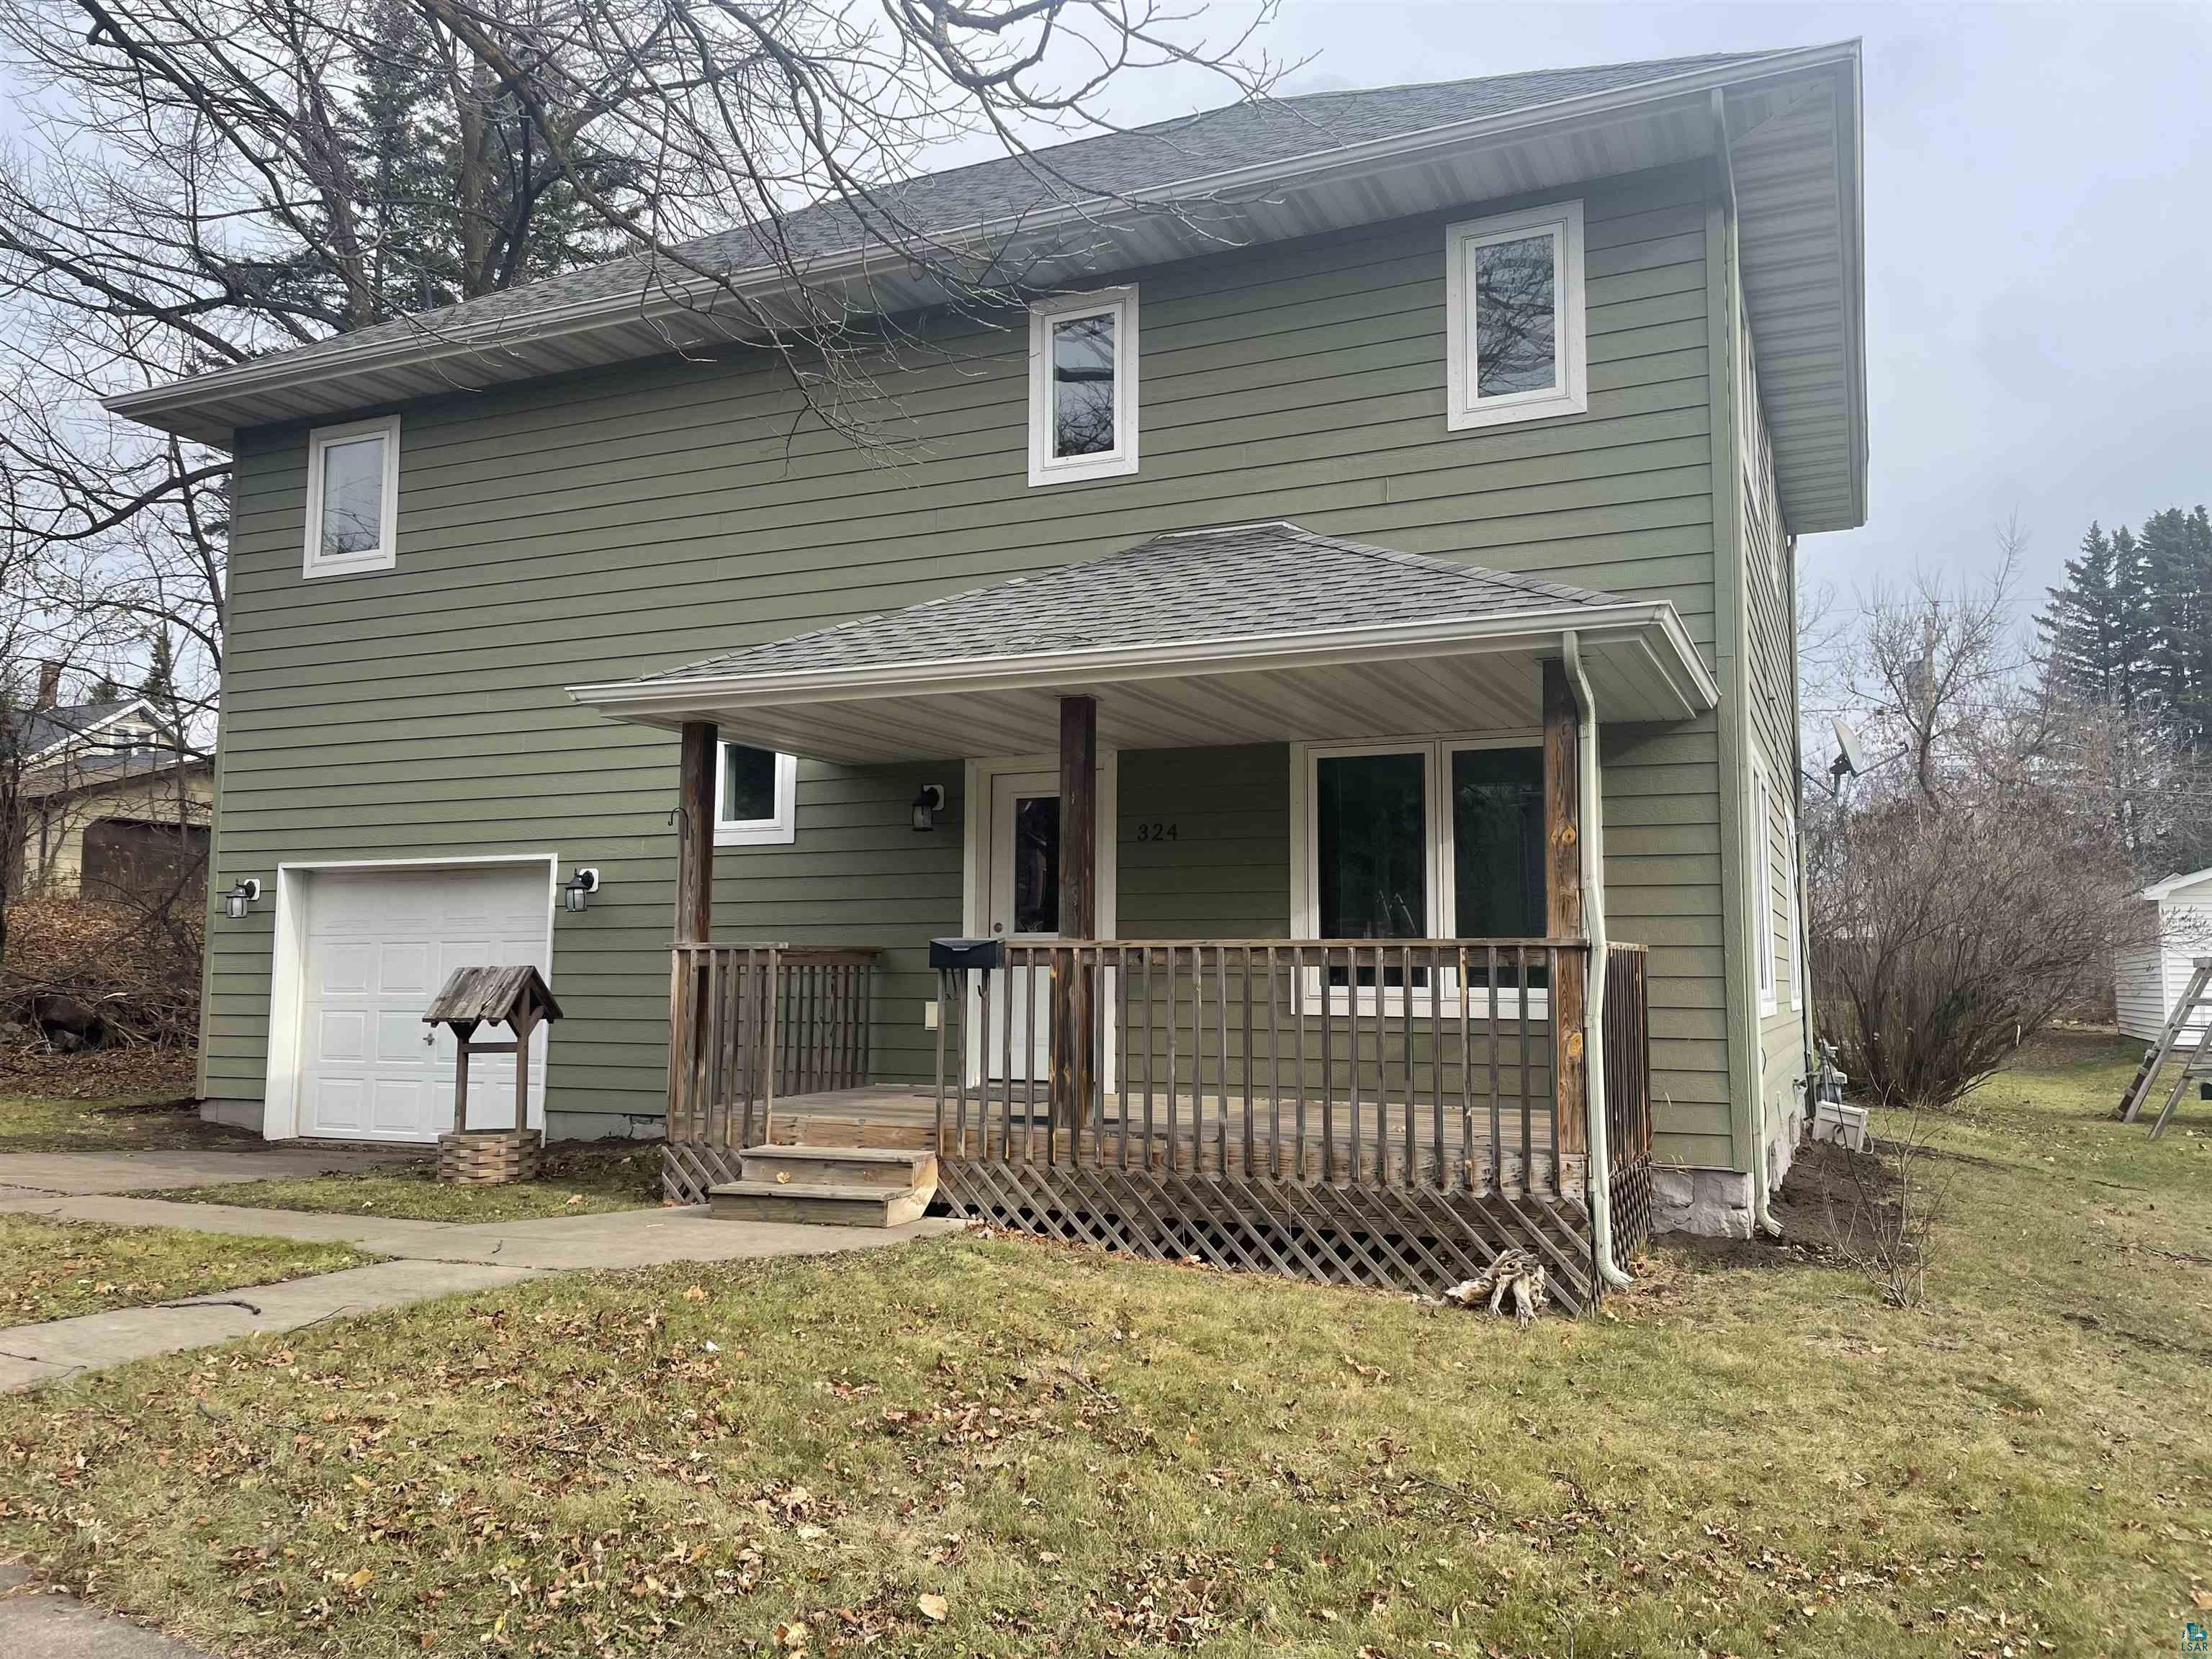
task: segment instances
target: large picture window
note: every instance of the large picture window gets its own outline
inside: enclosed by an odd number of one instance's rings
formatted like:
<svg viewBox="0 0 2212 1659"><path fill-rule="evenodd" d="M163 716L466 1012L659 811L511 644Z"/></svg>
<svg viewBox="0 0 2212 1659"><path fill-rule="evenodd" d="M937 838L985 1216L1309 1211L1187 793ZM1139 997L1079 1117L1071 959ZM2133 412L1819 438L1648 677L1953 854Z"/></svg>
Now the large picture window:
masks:
<svg viewBox="0 0 2212 1659"><path fill-rule="evenodd" d="M1138 470L1137 293L1133 286L1036 302L1030 311L1030 483L1033 485L1125 476Z"/></svg>
<svg viewBox="0 0 2212 1659"><path fill-rule="evenodd" d="M1547 933L1541 750L1532 743L1486 739L1425 739L1370 744L1307 747L1296 763L1303 856L1294 871L1293 928L1297 937L1351 939L1541 938ZM1376 969L1364 965L1354 974L1340 963L1328 975L1332 992L1374 987ZM1385 989L1400 988L1402 971L1385 960L1381 972ZM1426 971L1415 967L1414 990L1426 988ZM1543 970L1532 968L1530 985L1541 992ZM1513 1012L1517 1000L1508 994L1500 1008Z"/></svg>
<svg viewBox="0 0 2212 1659"><path fill-rule="evenodd" d="M315 429L309 435L303 575L309 578L386 570L395 565L399 428L397 416Z"/></svg>
<svg viewBox="0 0 2212 1659"><path fill-rule="evenodd" d="M728 742L718 745L715 841L717 847L791 843L795 839L795 757Z"/></svg>
<svg viewBox="0 0 2212 1659"><path fill-rule="evenodd" d="M1583 206L1577 200L1455 224L1447 228L1448 427L1456 429L1584 412L1588 406Z"/></svg>

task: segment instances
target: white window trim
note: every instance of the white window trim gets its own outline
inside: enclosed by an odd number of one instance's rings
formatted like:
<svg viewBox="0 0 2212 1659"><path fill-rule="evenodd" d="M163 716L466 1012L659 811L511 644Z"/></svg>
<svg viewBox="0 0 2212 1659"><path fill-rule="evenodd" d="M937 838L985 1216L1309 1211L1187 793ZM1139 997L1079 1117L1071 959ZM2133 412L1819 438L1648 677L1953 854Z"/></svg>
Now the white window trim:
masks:
<svg viewBox="0 0 2212 1659"><path fill-rule="evenodd" d="M1751 803L1753 817L1753 909L1754 920L1754 954L1761 1015L1769 1017L1778 1012L1776 949L1774 931L1772 800L1769 769L1763 757L1754 750L1751 757Z"/></svg>
<svg viewBox="0 0 2212 1659"><path fill-rule="evenodd" d="M1450 225L1446 230L1448 370L1448 429L1457 430L1583 413L1588 409L1588 386L1583 204L1571 200ZM1555 329L1560 383L1553 388L1479 398L1474 394L1479 380L1474 362L1476 331L1468 325L1474 292L1469 270L1472 250L1488 244L1523 238L1532 231L1554 231Z"/></svg>
<svg viewBox="0 0 2212 1659"><path fill-rule="evenodd" d="M1318 838L1310 817L1316 798L1316 765L1322 758L1418 752L1425 756L1430 937L1451 938L1448 920L1455 915L1455 846L1448 792L1451 756L1463 750L1540 748L1541 733L1516 732L1380 738L1352 743L1294 744L1291 745L1291 915L1292 940L1319 938ZM1403 988L1331 987L1327 994L1326 1012L1333 1015L1376 1012L1395 1012L1407 1011ZM1324 1012L1321 969L1314 967L1300 976L1299 1012L1314 1015ZM1501 1021L1522 1018L1520 991L1498 992L1495 1016ZM1548 992L1540 989L1528 997L1528 1018L1541 1019L1548 1014ZM1477 1018L1485 1018L1488 1006L1488 988L1474 987L1470 994ZM1457 1007L1457 975L1441 975L1447 1007ZM1419 1015L1431 1009L1431 994L1418 991L1412 999L1412 1012Z"/></svg>
<svg viewBox="0 0 2212 1659"><path fill-rule="evenodd" d="M400 446L400 416L392 416L310 430L308 446L302 576L311 578L369 573L392 568L396 563L396 533ZM326 557L320 551L325 455L330 446L379 434L385 439L379 538L378 547L360 554Z"/></svg>
<svg viewBox="0 0 2212 1659"><path fill-rule="evenodd" d="M714 801L717 817L714 830L714 844L717 848L787 844L795 842L796 757L779 750L775 758L774 783L775 813L769 818L740 820L721 818L722 804L726 799L727 751L731 740L718 740L715 748Z"/></svg>
<svg viewBox="0 0 2212 1659"><path fill-rule="evenodd" d="M1030 308L1029 366L1029 483L1031 487L1133 475L1139 469L1139 311L1137 286L1132 284L1035 301ZM1050 332L1056 323L1107 313L1115 317L1115 447L1105 453L1058 459L1051 454L1053 397Z"/></svg>

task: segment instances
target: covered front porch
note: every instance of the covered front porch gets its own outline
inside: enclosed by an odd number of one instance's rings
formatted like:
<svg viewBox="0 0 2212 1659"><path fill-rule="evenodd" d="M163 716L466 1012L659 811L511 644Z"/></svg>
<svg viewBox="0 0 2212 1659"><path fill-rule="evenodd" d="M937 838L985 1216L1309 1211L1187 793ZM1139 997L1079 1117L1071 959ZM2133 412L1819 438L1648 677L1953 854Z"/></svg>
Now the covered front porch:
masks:
<svg viewBox="0 0 2212 1659"><path fill-rule="evenodd" d="M666 1188L690 1202L737 1178L746 1147L863 1146L931 1154L939 1206L1014 1229L1335 1281L1439 1288L1515 1247L1538 1253L1570 1308L1598 1293L1594 1251L1626 1252L1646 1221L1650 1120L1644 952L1604 937L1596 720L1680 721L1711 706L1712 686L1672 609L1266 526L1158 538L1124 553L576 695L609 714L682 732ZM730 742L871 774L944 765L950 803L918 790L915 822L958 816L963 898L925 958L872 942L714 939L713 865L719 746ZM1122 793L1124 763L1164 756L1254 822L1226 854L1185 842L1173 807ZM1282 872L1285 926L1208 927ZM1122 857L1170 875L1177 902L1122 905Z"/></svg>

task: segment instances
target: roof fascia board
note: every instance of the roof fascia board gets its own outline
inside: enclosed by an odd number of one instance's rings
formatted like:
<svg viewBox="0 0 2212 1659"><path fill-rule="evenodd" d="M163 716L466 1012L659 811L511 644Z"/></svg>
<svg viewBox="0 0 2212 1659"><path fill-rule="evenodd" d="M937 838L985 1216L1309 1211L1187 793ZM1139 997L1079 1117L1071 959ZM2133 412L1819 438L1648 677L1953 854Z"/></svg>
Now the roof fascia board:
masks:
<svg viewBox="0 0 2212 1659"><path fill-rule="evenodd" d="M709 704L734 708L1043 689L1077 684L1188 678L1218 673L1338 665L1462 653L1555 648L1569 629L1595 646L1634 642L1650 653L1689 717L1717 706L1718 690L1670 602L1656 601L1551 608L1498 617L1445 618L1402 624L1226 640L1212 639L981 659L951 659L749 675L715 675L582 684L567 689L572 700L617 718L650 718Z"/></svg>
<svg viewBox="0 0 2212 1659"><path fill-rule="evenodd" d="M1128 203L1103 209L1097 200L1073 203L1037 214L981 221L934 236L947 246L1021 229L1007 252L1015 253L1076 222L1103 228L1161 204L1302 180L1346 180L1445 149L1520 137L1543 127L1581 121L1683 98L1698 103L1709 91L1856 60L1854 44L1809 48L1739 64L1720 66L1208 175L1201 175L1131 193ZM723 283L696 277L668 284L656 300L639 293L549 308L520 323L510 319L439 334L434 330L357 352L341 350L306 368L286 368L283 356L102 400L110 412L139 420L190 409L205 400L298 387L389 367L417 366L495 346L553 337L617 321L637 323L698 313L700 298L732 289L748 300L767 297L788 285L780 266L732 273ZM876 263L899 258L896 248L872 244L805 264L805 277L825 283L865 276Z"/></svg>

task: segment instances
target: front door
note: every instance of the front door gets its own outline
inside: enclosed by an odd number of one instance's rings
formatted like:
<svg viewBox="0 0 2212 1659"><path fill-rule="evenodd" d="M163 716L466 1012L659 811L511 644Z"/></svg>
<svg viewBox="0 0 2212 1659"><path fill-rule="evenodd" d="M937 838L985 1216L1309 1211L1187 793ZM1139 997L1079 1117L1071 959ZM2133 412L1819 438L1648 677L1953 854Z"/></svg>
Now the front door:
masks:
<svg viewBox="0 0 2212 1659"><path fill-rule="evenodd" d="M999 774L992 779L987 924L990 935L1011 945L1049 942L1059 937L1060 801L1058 778L1051 773ZM997 975L990 1030L984 1035L983 1075L1000 1079L1010 1074L1018 1081L1034 1079L1042 1091L1049 1076L1048 975L1044 969L1020 968Z"/></svg>

